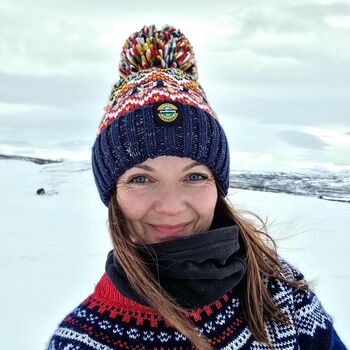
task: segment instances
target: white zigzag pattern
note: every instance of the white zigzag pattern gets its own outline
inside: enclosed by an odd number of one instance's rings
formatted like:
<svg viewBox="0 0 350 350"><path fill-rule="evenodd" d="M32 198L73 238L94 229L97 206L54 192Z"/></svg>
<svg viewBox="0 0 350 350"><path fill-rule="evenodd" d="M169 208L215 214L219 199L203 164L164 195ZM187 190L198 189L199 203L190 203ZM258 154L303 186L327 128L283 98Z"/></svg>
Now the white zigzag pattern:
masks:
<svg viewBox="0 0 350 350"><path fill-rule="evenodd" d="M154 331L143 331L143 340L146 341L154 341Z"/></svg>
<svg viewBox="0 0 350 350"><path fill-rule="evenodd" d="M270 350L270 349L267 345L253 341L252 344L251 348L249 349L254 350ZM274 347L276 348L274 349L279 349L279 347ZM288 350L286 349L282 348L284 349L282 350ZM275 344L273 345L275 346ZM294 349L293 347L292 349Z"/></svg>
<svg viewBox="0 0 350 350"><path fill-rule="evenodd" d="M157 335L157 337L162 343L167 342L173 337L166 332L162 331L161 331L159 335Z"/></svg>
<svg viewBox="0 0 350 350"><path fill-rule="evenodd" d="M65 347L61 350L79 350L81 349L79 345L67 344L69 345L63 346ZM57 347L56 346L56 341L54 340L49 344L49 348L48 346L47 350L55 350L59 348Z"/></svg>
<svg viewBox="0 0 350 350"><path fill-rule="evenodd" d="M267 326L267 332L270 340L273 345L274 343L275 350L292 350L296 349L296 331L295 327L275 322L269 322ZM257 343L254 345L256 349L260 349L262 345Z"/></svg>
<svg viewBox="0 0 350 350"><path fill-rule="evenodd" d="M140 333L138 333L138 329L134 328L129 328L131 329L127 331L127 333L130 339L138 339L136 338L140 337Z"/></svg>
<svg viewBox="0 0 350 350"><path fill-rule="evenodd" d="M296 331L295 327L288 325L283 325L280 323L275 322L271 323L273 324L269 323L268 328L271 330L267 333L275 335L277 340L283 340L284 338L295 337L296 333Z"/></svg>
<svg viewBox="0 0 350 350"><path fill-rule="evenodd" d="M313 297L311 304L310 303L301 307L301 308L296 311L295 316L295 322L298 328L299 333L306 334L312 336L315 334L317 328L319 327L323 329L327 329L326 321L331 321L330 317L323 309L319 301L316 297Z"/></svg>
<svg viewBox="0 0 350 350"><path fill-rule="evenodd" d="M108 347L110 346L105 345L90 338L87 334L83 334L66 328L60 327L56 330L56 331L54 335L59 336L66 339L78 341L92 348L92 349L101 350L113 350L115 349ZM54 350L56 349L51 349Z"/></svg>
<svg viewBox="0 0 350 350"><path fill-rule="evenodd" d="M133 84L141 84L145 82L147 83L147 80L151 81L149 77L156 74L153 73L155 72L146 72L142 74L136 79L132 77L129 78L131 79L126 83L130 84L130 80L131 80L133 80ZM194 80L188 79L184 76L177 73L176 76L170 73L164 72L162 73L165 74L167 78L167 79L171 80L175 83L179 83L179 81L184 82L191 82Z"/></svg>
<svg viewBox="0 0 350 350"><path fill-rule="evenodd" d="M236 350L240 349L245 346L247 342L252 335L249 329L247 328L245 328L240 335L231 342L226 346L221 350Z"/></svg>
<svg viewBox="0 0 350 350"><path fill-rule="evenodd" d="M187 338L186 336L181 333L180 333L176 331L174 332L175 336L175 340L177 341L182 340L186 340Z"/></svg>
<svg viewBox="0 0 350 350"><path fill-rule="evenodd" d="M272 330L271 324L267 332L270 339L274 345L275 350L295 350L295 337L290 340L283 340L283 338L287 338L292 335L295 335L296 333L295 329L291 326L281 324L273 323L274 330ZM250 331L246 326L241 334L227 345L226 347L222 348L222 350L237 350L243 348L247 345L247 341L253 336ZM254 340L251 345L250 350L269 350L270 348L265 344L259 343ZM277 339L273 339L272 334L277 335Z"/></svg>
<svg viewBox="0 0 350 350"><path fill-rule="evenodd" d="M279 305L283 305L284 303L288 303L288 306L292 305L293 303L291 288L288 287L278 280L276 280L276 287L281 290L272 295L274 299L278 304Z"/></svg>

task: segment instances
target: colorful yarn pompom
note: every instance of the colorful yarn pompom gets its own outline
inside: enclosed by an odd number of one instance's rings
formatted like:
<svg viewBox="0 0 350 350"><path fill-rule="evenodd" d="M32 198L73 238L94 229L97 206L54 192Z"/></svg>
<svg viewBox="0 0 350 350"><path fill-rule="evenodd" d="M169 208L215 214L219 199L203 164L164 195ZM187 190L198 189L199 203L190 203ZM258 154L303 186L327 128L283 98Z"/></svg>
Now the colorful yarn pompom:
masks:
<svg viewBox="0 0 350 350"><path fill-rule="evenodd" d="M126 41L122 49L119 66L119 73L122 80L126 80L131 76L140 71L155 68L176 68L190 75L194 80L198 80L197 66L192 46L188 40L180 30L168 25L164 26L161 30L157 30L154 24L150 26L145 26L139 31L132 34Z"/></svg>

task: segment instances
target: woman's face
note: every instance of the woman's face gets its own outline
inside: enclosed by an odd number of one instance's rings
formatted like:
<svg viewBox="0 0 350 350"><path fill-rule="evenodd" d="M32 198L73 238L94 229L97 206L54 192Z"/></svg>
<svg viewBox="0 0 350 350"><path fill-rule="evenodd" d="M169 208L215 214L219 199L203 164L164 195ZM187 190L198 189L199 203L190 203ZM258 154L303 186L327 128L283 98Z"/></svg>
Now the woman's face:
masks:
<svg viewBox="0 0 350 350"><path fill-rule="evenodd" d="M209 168L189 158L170 156L162 156L147 160L126 171L117 181L117 200L121 210L127 221L127 225L135 235L133 239L147 243L156 243L208 230L212 222L217 199L217 190L214 176Z"/></svg>

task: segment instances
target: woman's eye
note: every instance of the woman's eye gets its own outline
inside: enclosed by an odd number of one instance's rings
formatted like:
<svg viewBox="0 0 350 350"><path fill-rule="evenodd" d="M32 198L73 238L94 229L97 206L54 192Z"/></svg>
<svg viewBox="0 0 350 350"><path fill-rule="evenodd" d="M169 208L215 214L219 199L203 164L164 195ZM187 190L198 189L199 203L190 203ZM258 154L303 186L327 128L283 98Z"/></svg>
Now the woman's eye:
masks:
<svg viewBox="0 0 350 350"><path fill-rule="evenodd" d="M201 181L207 179L207 176L195 173L193 174L192 174L188 177L190 181L197 182L197 181Z"/></svg>
<svg viewBox="0 0 350 350"><path fill-rule="evenodd" d="M130 183L134 183L141 184L146 183L148 179L147 178L146 176L136 176L129 180Z"/></svg>

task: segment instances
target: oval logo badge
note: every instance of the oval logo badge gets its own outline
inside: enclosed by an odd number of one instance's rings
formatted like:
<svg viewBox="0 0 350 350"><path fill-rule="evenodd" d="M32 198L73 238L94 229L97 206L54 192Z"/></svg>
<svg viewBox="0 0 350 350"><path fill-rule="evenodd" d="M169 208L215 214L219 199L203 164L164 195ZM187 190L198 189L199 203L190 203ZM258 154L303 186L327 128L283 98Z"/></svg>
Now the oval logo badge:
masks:
<svg viewBox="0 0 350 350"><path fill-rule="evenodd" d="M162 103L157 109L158 113L158 117L165 122L171 122L175 120L177 118L178 114L178 107L175 105L171 103Z"/></svg>

